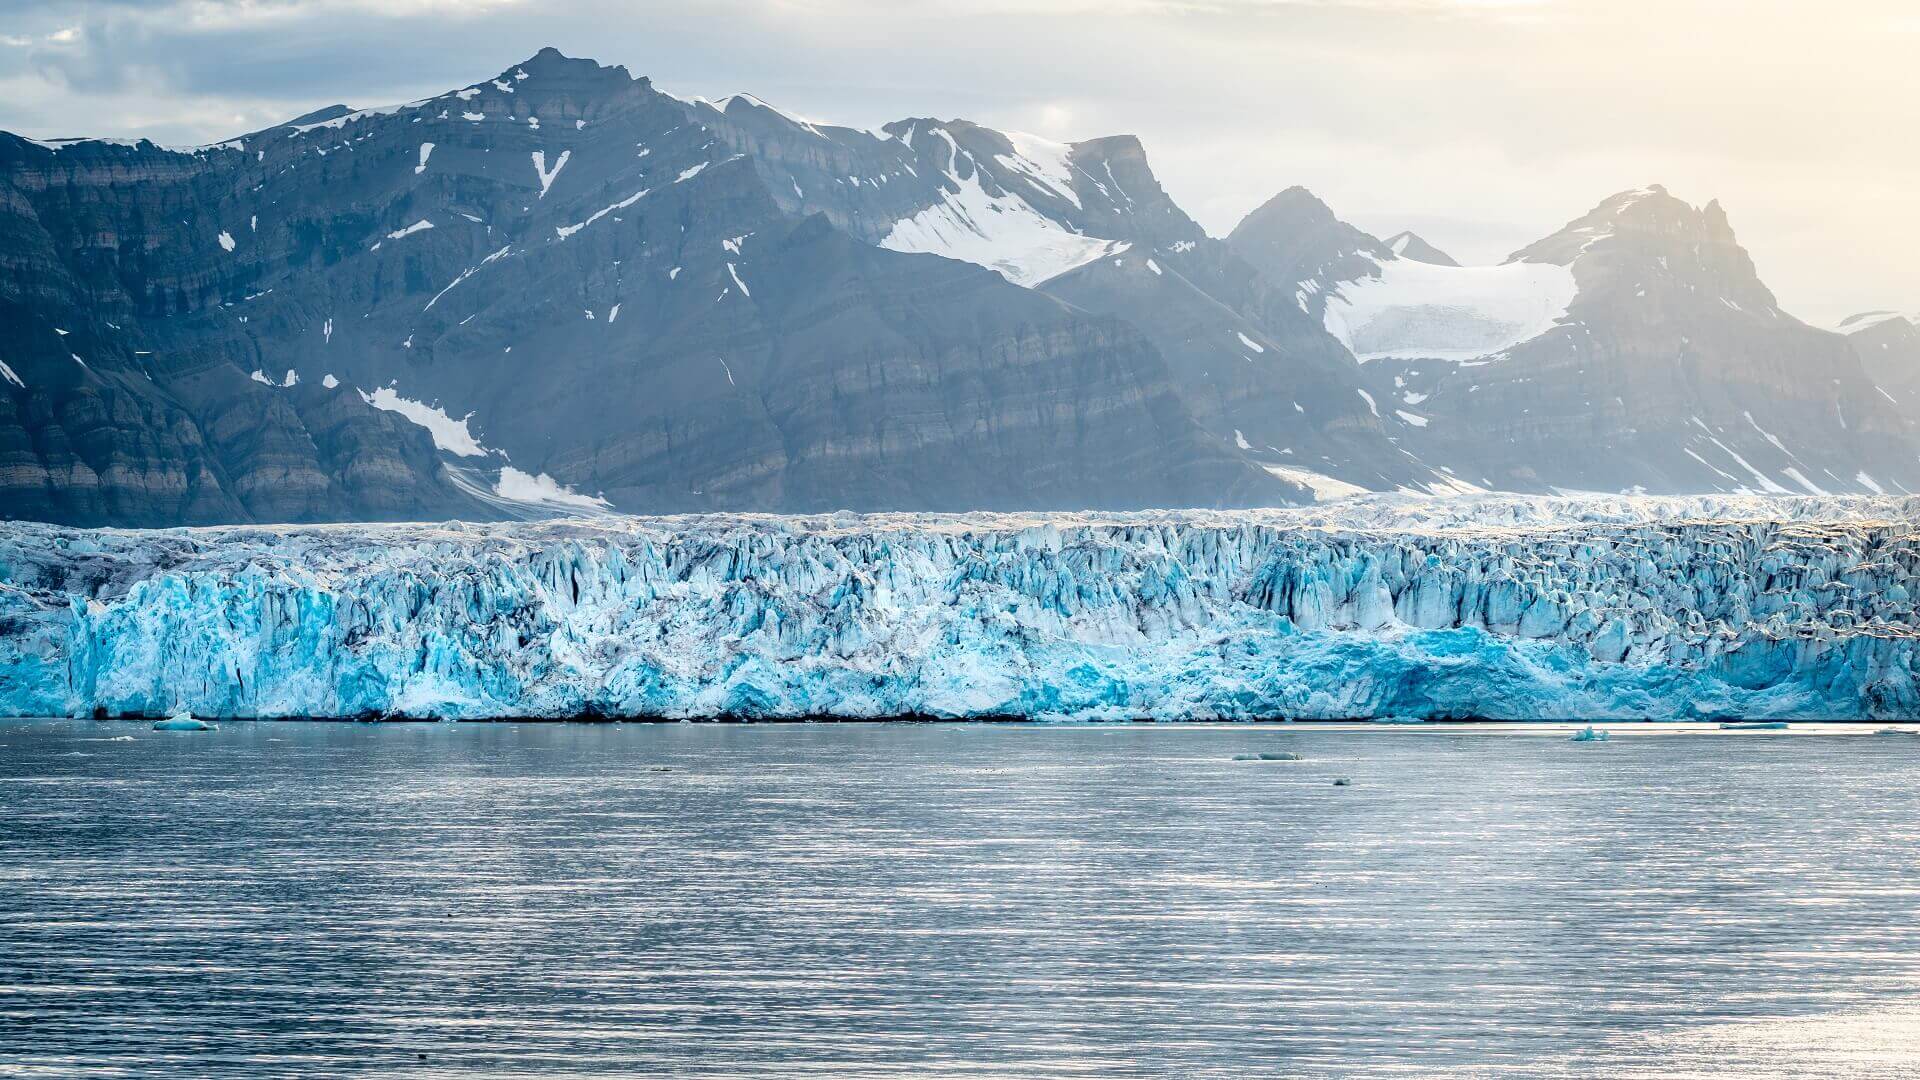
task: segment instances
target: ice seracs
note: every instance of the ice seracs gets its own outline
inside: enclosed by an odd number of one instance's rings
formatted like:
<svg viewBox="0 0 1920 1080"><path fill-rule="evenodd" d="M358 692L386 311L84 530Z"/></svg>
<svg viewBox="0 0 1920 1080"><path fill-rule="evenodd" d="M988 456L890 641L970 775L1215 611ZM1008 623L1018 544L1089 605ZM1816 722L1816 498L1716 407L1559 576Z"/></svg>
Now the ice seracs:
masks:
<svg viewBox="0 0 1920 1080"><path fill-rule="evenodd" d="M1410 718L1752 720L1790 718L1920 719L1914 596L1920 580L1916 499L1374 499L1294 511L573 519L500 525L376 525L98 532L16 523L0 526L0 714L161 716L183 706L202 716L420 716L883 717L903 714L1097 719Z"/></svg>

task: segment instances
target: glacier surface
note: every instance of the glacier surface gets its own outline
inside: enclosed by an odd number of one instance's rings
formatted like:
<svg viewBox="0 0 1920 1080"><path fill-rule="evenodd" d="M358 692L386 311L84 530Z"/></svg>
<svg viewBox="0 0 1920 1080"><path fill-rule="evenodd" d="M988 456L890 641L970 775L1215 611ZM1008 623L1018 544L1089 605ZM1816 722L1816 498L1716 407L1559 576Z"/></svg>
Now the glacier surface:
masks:
<svg viewBox="0 0 1920 1080"><path fill-rule="evenodd" d="M495 524L238 527L140 532L0 524L0 713L239 717L899 716L1154 719L1350 718L1920 718L1914 611L1919 500L1895 498L1484 498L1365 498L1300 510L1110 514L616 517Z"/></svg>

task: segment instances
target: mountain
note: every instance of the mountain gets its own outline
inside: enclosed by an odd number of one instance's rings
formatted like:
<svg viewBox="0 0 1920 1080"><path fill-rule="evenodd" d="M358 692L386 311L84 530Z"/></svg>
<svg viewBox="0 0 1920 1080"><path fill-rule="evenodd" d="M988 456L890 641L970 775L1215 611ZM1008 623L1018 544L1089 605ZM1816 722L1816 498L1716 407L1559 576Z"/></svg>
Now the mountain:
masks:
<svg viewBox="0 0 1920 1080"><path fill-rule="evenodd" d="M1317 200L1295 189L1249 216L1229 241L1271 276L1296 275L1300 301L1364 363L1372 393L1408 427L1403 443L1424 462L1475 486L1514 490L1837 492L1907 492L1920 485L1920 464L1909 422L1842 337L1807 325L1779 309L1717 203L1695 208L1657 186L1622 193L1496 266L1457 267L1409 258L1334 218Z"/></svg>
<svg viewBox="0 0 1920 1080"><path fill-rule="evenodd" d="M337 106L224 144L187 151L96 141L49 144L0 135L0 328L8 345L0 397L0 502L7 516L114 525L503 515L546 509L635 511L1014 508L1282 504L1311 496L1195 422L1155 345L1133 325L1022 287L1112 251L1191 229L1158 191L1136 142L1123 138L1061 147L955 122L903 121L877 133L812 125L743 95L715 103L677 99L624 71L546 50L496 77L429 100L369 111Z"/></svg>
<svg viewBox="0 0 1920 1080"><path fill-rule="evenodd" d="M1280 192L1222 239L1208 236L1165 192L1133 136L1060 143L952 119L909 117L869 131L812 122L743 93L716 101L676 97L629 73L547 49L492 78L422 101L368 110L339 104L211 147L0 138L0 516L78 524L151 525L734 511L1107 509L1292 505L1370 490L1900 491L1917 485L1914 427L1894 402L1911 384L1891 342L1880 358L1781 313L1715 204L1697 210L1655 188L1622 194L1499 266L1462 266L1414 234L1372 238L1301 187Z"/></svg>
<svg viewBox="0 0 1920 1080"><path fill-rule="evenodd" d="M1392 253L1400 258L1442 266L1456 267L1460 265L1456 260L1421 237L1410 231L1402 231L1384 242Z"/></svg>
<svg viewBox="0 0 1920 1080"><path fill-rule="evenodd" d="M1852 346L1876 391L1894 405L1911 430L1920 431L1920 380L1920 315L1903 315L1891 312L1878 311L1852 316L1837 327Z"/></svg>

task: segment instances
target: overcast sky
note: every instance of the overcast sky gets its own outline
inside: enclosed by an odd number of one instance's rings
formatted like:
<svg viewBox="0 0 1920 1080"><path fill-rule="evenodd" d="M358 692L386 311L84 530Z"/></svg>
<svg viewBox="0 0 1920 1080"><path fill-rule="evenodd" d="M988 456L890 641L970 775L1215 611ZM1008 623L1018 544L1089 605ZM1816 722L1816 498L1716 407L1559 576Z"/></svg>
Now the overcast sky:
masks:
<svg viewBox="0 0 1920 1080"><path fill-rule="evenodd" d="M1908 0L1192 0L704 0L698 4L557 0L0 0L0 127L31 136L147 136L164 143L205 143L338 101L361 106L421 98L495 74L546 45L628 68L683 96L749 91L794 113L864 127L909 114L955 117L1067 139L1136 132L1167 189L1216 236L1281 187L1304 183L1352 222L1382 236L1410 227L1465 262L1496 261L1622 189L1658 182L1694 204L1716 197L1788 310L1821 325L1867 308L1920 309L1920 156L1913 112L1920 99L1920 11Z"/></svg>

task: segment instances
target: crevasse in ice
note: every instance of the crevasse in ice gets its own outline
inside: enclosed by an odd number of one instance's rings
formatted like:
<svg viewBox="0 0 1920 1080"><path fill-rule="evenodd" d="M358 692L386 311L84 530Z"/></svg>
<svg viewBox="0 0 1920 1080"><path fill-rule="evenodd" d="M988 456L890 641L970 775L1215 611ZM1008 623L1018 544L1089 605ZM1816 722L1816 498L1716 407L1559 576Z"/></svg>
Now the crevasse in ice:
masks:
<svg viewBox="0 0 1920 1080"><path fill-rule="evenodd" d="M1486 499L1448 501L1375 499L1301 511L1030 515L612 518L534 523L88 531L27 524L0 525L0 713L67 714L250 716L1019 716L1039 718L1913 718L1920 715L1913 594L1920 552L1913 499Z"/></svg>

